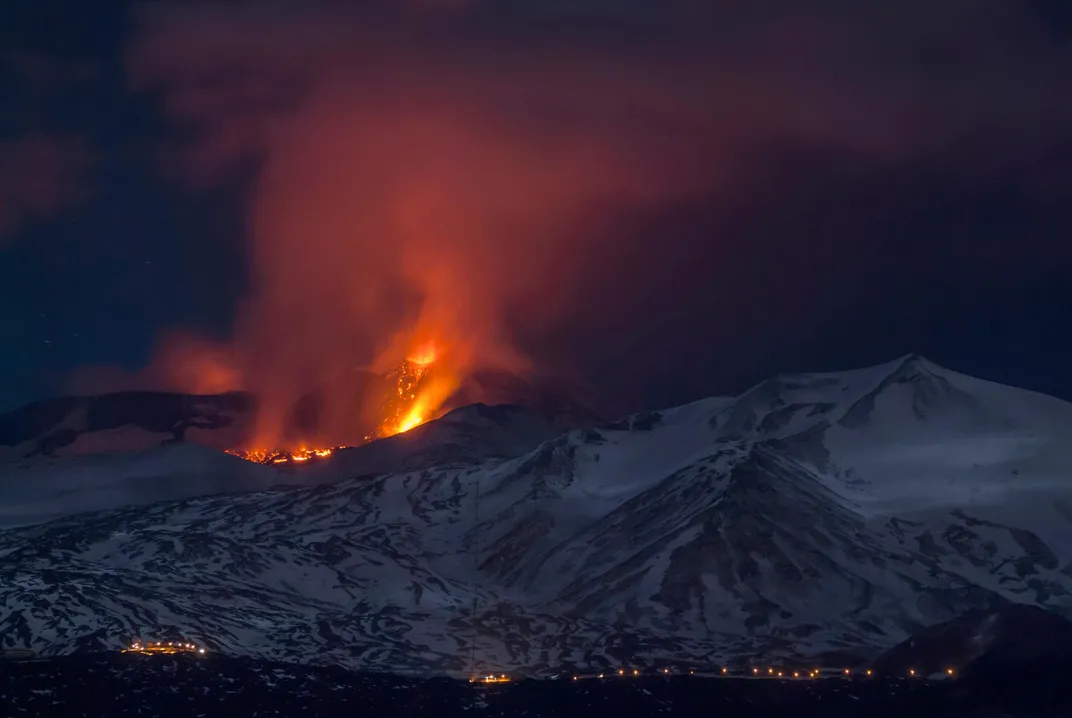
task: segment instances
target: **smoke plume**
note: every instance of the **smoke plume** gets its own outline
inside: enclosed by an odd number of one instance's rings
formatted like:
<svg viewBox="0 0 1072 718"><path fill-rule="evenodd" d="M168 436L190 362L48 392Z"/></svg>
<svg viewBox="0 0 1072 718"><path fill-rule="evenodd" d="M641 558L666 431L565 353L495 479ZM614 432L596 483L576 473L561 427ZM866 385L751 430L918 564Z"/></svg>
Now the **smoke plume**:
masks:
<svg viewBox="0 0 1072 718"><path fill-rule="evenodd" d="M523 10L524 4L442 3L151 3L140 10L128 66L135 89L156 94L186 145L178 160L184 177L203 186L252 171L248 217L251 291L238 311L227 376L263 398L261 436L269 440L282 433L283 411L313 386L345 377L360 366L383 371L429 342L437 348L437 368L456 382L479 367L525 370L539 338L563 323L618 321L634 308L627 295L644 282L648 267L695 253L697 242L709 245L706 262L729 267L742 249L729 231L697 239L650 235L641 250L620 244L623 224L662 207L730 201L741 192L758 148L797 143L885 163L935 152L959 134L967 112L1004 131L1017 120L986 93L998 89L1029 103L1043 100L993 68L1008 68L1006 50L1029 43L1036 33L1020 13L995 2L968 13L962 3L911 3L917 18L830 0L805 17L789 3L773 2L774 13L742 10L737 3L632 3L618 15L578 2L573 12ZM962 51L960 60L923 71L917 65L931 49ZM1026 147L992 150L985 167L1000 167Z"/></svg>

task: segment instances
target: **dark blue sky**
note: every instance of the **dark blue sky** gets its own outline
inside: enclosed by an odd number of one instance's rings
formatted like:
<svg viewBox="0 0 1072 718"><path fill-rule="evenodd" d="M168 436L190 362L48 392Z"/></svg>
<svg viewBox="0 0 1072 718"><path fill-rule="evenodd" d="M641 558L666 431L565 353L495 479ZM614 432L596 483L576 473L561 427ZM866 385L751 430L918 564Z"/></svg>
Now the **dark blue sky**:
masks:
<svg viewBox="0 0 1072 718"><path fill-rule="evenodd" d="M800 121L823 125L785 137L773 133L711 160L710 188L662 198L638 210L605 212L585 230L613 237L614 253L583 259L585 282L545 280L568 309L531 322L524 306L506 312L509 332L535 362L574 372L621 405L664 405L716 393L736 392L774 372L852 368L915 351L955 370L1072 399L1072 344L1067 317L1072 308L1072 114L1056 80L1072 63L1065 5L1039 2L1015 10L1019 26L985 14L944 17L913 47L880 37L873 44L901 48L887 57L868 54L868 71L824 77L822 60L809 65L804 83L751 87L746 73L732 92L770 94L774 101L813 86L826 88L813 102L839 105L841 114L799 113ZM217 182L190 182L170 162L185 137L164 97L132 90L130 51L143 31L132 5L19 0L0 9L0 44L5 77L0 103L0 297L0 407L6 408L62 391L66 374L84 365L145 366L160 332L181 327L226 342L249 283L249 206L256 163ZM874 154L829 141L850 133L858 107L900 95L922 105L905 114L925 125L913 147ZM607 43L598 7L554 42L605 45L628 55L630 33L644 33L660 16L632 18L624 40ZM882 31L884 20L821 2L815 20L821 28L848 25L854 37ZM479 34L548 22L519 15L478 17L464 31ZM799 52L794 27L807 37L811 24L784 22L785 53ZM693 24L717 34L722 18L702 15ZM182 32L212 32L210 12ZM758 46L754 55L779 57L779 49ZM733 115L734 104L722 103L716 116ZM753 30L766 21L751 17L740 21ZM790 78L778 62L768 76ZM851 57L854 45L845 44L836 58ZM179 29L185 18L159 20ZM694 161L707 165L702 144Z"/></svg>

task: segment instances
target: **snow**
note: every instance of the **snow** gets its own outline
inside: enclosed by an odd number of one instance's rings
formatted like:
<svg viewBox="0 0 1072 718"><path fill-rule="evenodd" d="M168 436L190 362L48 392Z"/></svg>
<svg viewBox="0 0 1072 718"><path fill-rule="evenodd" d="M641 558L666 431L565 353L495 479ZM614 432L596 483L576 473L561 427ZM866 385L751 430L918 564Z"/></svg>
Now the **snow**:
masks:
<svg viewBox="0 0 1072 718"><path fill-rule="evenodd" d="M873 514L886 515L939 508L1000 507L1014 501L1015 494L1051 491L1060 494L1072 491L1067 472L1072 461L1072 406L1047 396L990 383L945 370L921 360L922 370L946 381L964 396L954 396L920 421L911 408L912 391L903 384L888 388L876 399L871 420L860 428L835 427L826 433L826 447L836 462L852 468L854 482L840 484L835 488Z"/></svg>
<svg viewBox="0 0 1072 718"><path fill-rule="evenodd" d="M937 622L990 597L1062 608L1072 603L1072 578L1061 571L1072 562L1072 406L1048 397L964 377L912 356L860 371L773 378L737 398L714 398L609 425L566 432L512 457L489 456L373 476L330 476L330 484L280 489L273 470L196 447L170 447L125 457L98 457L40 469L33 482L0 482L1 520L29 522L54 517L72 491L80 509L100 512L0 533L0 555L11 569L0 595L0 614L11 613L39 641L61 649L100 628L177 626L232 652L396 669L465 664L476 597L479 655L491 668L532 670L636 642L650 658L737 656L773 651L815 653L865 645L893 645L914 623ZM458 415L425 434L457 436ZM376 460L408 456L397 440ZM332 469L358 465L356 452ZM523 433L536 426L526 421L508 425ZM494 446L520 445L499 434Z"/></svg>
<svg viewBox="0 0 1072 718"><path fill-rule="evenodd" d="M278 472L268 467L253 464L212 449L191 444L165 446L133 453L59 458L48 462L7 468L0 478L0 527L11 527L41 522L64 515L187 498L191 496L250 491L268 487L278 482Z"/></svg>

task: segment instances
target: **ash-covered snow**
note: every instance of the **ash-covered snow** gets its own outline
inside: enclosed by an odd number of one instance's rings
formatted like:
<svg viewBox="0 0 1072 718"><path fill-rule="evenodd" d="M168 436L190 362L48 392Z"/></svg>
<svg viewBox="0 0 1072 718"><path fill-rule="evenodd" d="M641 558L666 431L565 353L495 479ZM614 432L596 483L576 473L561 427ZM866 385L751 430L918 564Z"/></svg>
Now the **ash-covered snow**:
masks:
<svg viewBox="0 0 1072 718"><path fill-rule="evenodd" d="M1072 405L1050 398L965 377L913 356L861 371L772 378L737 398L709 400L560 434L517 456L476 457L373 476L330 477L332 484L197 498L84 514L0 533L0 641L52 654L118 647L134 636L182 635L232 655L369 669L468 673L473 638L478 669L542 675L567 665L599 669L626 661L716 664L727 659L867 655L900 642L920 627L1012 602L1068 612L1072 603Z"/></svg>

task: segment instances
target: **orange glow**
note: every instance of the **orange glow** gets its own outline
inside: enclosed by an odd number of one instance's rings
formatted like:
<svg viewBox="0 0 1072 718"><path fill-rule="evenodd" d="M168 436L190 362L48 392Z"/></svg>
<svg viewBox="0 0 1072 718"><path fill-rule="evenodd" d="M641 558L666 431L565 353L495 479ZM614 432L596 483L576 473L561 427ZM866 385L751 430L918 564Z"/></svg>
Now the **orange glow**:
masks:
<svg viewBox="0 0 1072 718"><path fill-rule="evenodd" d="M434 342L429 341L419 346L406 360L419 367L426 367L434 363L437 357L437 350Z"/></svg>
<svg viewBox="0 0 1072 718"><path fill-rule="evenodd" d="M228 449L225 453L256 463L273 464L304 463L314 459L322 459L331 456L336 449L345 447L321 448L310 449L305 447L301 447L292 451L282 450L251 449L247 450L235 449Z"/></svg>
<svg viewBox="0 0 1072 718"><path fill-rule="evenodd" d="M165 644L162 642L150 642L134 641L126 648L121 651L125 653L140 653L145 655L160 654L170 655L180 653L189 653L197 655L205 655L205 649L199 647L192 643L176 643L172 641Z"/></svg>
<svg viewBox="0 0 1072 718"><path fill-rule="evenodd" d="M396 433L404 433L417 426L421 425L425 421L424 417L415 412L411 411L398 426Z"/></svg>
<svg viewBox="0 0 1072 718"><path fill-rule="evenodd" d="M449 360L451 355L443 351L441 344L427 340L408 353L408 358L395 369L396 380L395 393L387 403L379 437L387 437L406 432L436 417L438 411L460 384L459 374Z"/></svg>
<svg viewBox="0 0 1072 718"><path fill-rule="evenodd" d="M380 416L378 429L360 438L355 444L367 442L407 432L439 416L442 406L461 383L462 372L457 370L456 353L448 352L445 344L432 340L411 343L412 349L406 352L406 359L397 364L386 376L393 386L378 412ZM311 449L304 446L297 449L230 449L228 453L257 463L278 464L303 464L313 459L329 457L338 447Z"/></svg>
<svg viewBox="0 0 1072 718"><path fill-rule="evenodd" d="M461 374L449 360L452 356L443 349L444 345L433 341L426 341L416 345L388 376L393 385L380 410L379 428L354 443L362 443L407 432L439 416L442 406L461 383ZM227 453L258 463L275 464L303 464L313 459L329 457L339 447L309 448L303 446L297 449L230 449Z"/></svg>

